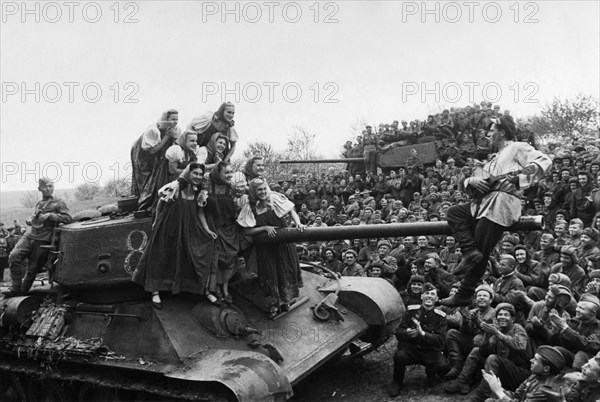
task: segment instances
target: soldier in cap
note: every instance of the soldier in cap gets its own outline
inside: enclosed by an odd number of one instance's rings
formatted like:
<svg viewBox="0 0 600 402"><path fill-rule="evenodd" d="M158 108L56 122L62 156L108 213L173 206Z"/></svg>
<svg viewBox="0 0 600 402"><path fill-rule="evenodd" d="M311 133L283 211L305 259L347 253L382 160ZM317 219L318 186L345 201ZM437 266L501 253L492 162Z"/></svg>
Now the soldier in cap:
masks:
<svg viewBox="0 0 600 402"><path fill-rule="evenodd" d="M558 335L557 328L551 323L550 314L553 310L561 317L568 321L572 316L566 311L566 307L571 303L572 299L571 291L568 287L561 285L551 285L546 294L544 300L538 301L533 304L530 310L525 327L530 337L530 339L535 345L539 345L552 343L552 339Z"/></svg>
<svg viewBox="0 0 600 402"><path fill-rule="evenodd" d="M467 358L462 370L457 379L447 384L444 388L446 392L466 394L470 392L470 384L477 371L482 368L495 374L499 377L503 385L509 390L515 390L529 375L529 359L533 356L526 330L520 325L515 323L516 313L514 306L508 303L499 303L495 310L495 323L481 322L480 327L485 333L480 347L474 347ZM475 396L470 400L479 401L484 401L490 394L488 383L482 382L477 389Z"/></svg>
<svg viewBox="0 0 600 402"><path fill-rule="evenodd" d="M48 250L42 247L51 243L54 228L61 223L69 223L73 220L64 201L53 197L54 187L53 180L46 178L40 178L38 189L42 194L42 199L36 203L34 215L31 219L31 227L19 241L9 255L9 266L12 282L9 290L3 294L8 297L28 294L37 274L45 263L48 257ZM28 265L23 273L23 263L25 259L29 260Z"/></svg>
<svg viewBox="0 0 600 402"><path fill-rule="evenodd" d="M436 378L440 369L446 366L446 360L443 356L442 351L446 335L447 324L445 313L434 307L438 300L437 288L428 283L423 286L422 301L420 305L409 305L396 332L398 343L397 350L394 356L394 365L393 380L388 390L388 394L392 397L399 395L403 386L405 371L407 365L418 364L424 365L430 385Z"/></svg>
<svg viewBox="0 0 600 402"><path fill-rule="evenodd" d="M475 294L475 303L476 307L468 311L468 313L464 318L460 330L452 329L448 330L446 345L447 353L451 366L450 370L445 377L446 380L455 380L461 372L467 357L473 348L481 346L484 334L485 334L481 327L482 322L492 323L495 315L494 309L491 306L494 296L494 292L490 285L484 284L477 287Z"/></svg>
<svg viewBox="0 0 600 402"><path fill-rule="evenodd" d="M344 268L340 276L354 276L365 277L367 276L364 269L361 265L357 263L357 255L358 255L356 251L352 249L349 249L344 252L342 256L343 256Z"/></svg>
<svg viewBox="0 0 600 402"><path fill-rule="evenodd" d="M579 295L583 292L585 284L585 272L578 264L578 258L575 247L571 246L563 246L560 250L560 262L554 265L551 269L551 273L562 273L568 276L571 282L571 290L575 295Z"/></svg>
<svg viewBox="0 0 600 402"><path fill-rule="evenodd" d="M554 341L554 345L559 345L576 352L573 364L573 368L580 369L588 359L600 351L600 323L596 317L597 314L600 309L600 301L597 296L589 294L583 294L577 305L576 311L576 315L573 319L568 320L561 316L555 311L550 312L550 320L558 332L558 336Z"/></svg>
<svg viewBox="0 0 600 402"><path fill-rule="evenodd" d="M374 253L373 258L368 260L364 268L369 273L374 268L379 268L383 277L388 279L392 279L398 268L396 258L390 255L392 248L391 242L388 240L380 240L377 244L377 253Z"/></svg>
<svg viewBox="0 0 600 402"><path fill-rule="evenodd" d="M543 345L536 349L534 357L530 360L531 364L530 370L532 374L513 392L504 390L498 377L494 373L483 372L483 378L488 384L495 398L487 401L517 402L546 400L546 396L543 390L560 390L560 387L564 382L561 377L561 372L565 366L565 359L562 353L557 349L551 346Z"/></svg>
<svg viewBox="0 0 600 402"><path fill-rule="evenodd" d="M517 263L514 257L508 254L504 254L500 256L498 271L501 277L496 280L493 285L493 288L495 292L494 303L511 302L515 303L515 293L519 291L525 292L526 290L521 280L516 276L516 269Z"/></svg>
<svg viewBox="0 0 600 402"><path fill-rule="evenodd" d="M596 261L600 260L600 248L598 248L598 244L599 234L597 229L588 227L582 231L580 238L581 240L580 245L578 248L578 257L581 262L581 266L586 266L588 261L596 262Z"/></svg>
<svg viewBox="0 0 600 402"><path fill-rule="evenodd" d="M551 389L541 389L546 396L548 401L553 402L597 402L600 398L600 352L587 361L582 367L581 372L568 373L564 376L565 380L575 381L574 385L570 387L560 387L558 391Z"/></svg>

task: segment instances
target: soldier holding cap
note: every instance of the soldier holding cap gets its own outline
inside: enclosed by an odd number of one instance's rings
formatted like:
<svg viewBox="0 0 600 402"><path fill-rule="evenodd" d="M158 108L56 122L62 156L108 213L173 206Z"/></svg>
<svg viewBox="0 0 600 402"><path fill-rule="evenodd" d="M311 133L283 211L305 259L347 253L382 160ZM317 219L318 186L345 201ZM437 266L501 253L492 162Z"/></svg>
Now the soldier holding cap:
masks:
<svg viewBox="0 0 600 402"><path fill-rule="evenodd" d="M46 178L40 178L38 189L42 194L42 199L36 203L34 215L31 219L31 227L19 241L9 255L9 266L12 283L10 289L4 293L7 297L23 295L28 293L37 274L45 263L48 256L48 251L40 246L50 245L54 229L59 223L69 223L73 220L64 201L53 197L54 187L53 180ZM23 271L23 263L26 259L30 260L24 273Z"/></svg>

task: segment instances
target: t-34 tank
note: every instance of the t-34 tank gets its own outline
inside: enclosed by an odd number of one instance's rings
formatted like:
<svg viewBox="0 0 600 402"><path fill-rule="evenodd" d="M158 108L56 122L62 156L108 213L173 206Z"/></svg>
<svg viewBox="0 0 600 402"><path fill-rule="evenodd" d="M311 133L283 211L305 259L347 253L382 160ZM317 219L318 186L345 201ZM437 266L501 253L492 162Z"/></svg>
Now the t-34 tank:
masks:
<svg viewBox="0 0 600 402"><path fill-rule="evenodd" d="M335 279L304 271L300 298L288 311L271 320L259 306L260 293L255 276L243 275L230 285L234 301L231 306L215 306L195 295L184 294L164 297L162 310L154 309L148 295L129 280L151 232L151 219L129 216L99 219L62 226L50 262L55 286L34 287L30 296L0 299L0 400L16 401L225 400L255 401L264 400L286 400L293 395L292 387L327 361L337 358L362 356L385 342L400 322L404 307L396 289L383 279L347 277ZM285 242L450 233L445 222L350 227L310 228L303 232L283 229L273 238L256 236L255 242ZM518 224L521 230L539 230L542 219L527 217Z"/></svg>

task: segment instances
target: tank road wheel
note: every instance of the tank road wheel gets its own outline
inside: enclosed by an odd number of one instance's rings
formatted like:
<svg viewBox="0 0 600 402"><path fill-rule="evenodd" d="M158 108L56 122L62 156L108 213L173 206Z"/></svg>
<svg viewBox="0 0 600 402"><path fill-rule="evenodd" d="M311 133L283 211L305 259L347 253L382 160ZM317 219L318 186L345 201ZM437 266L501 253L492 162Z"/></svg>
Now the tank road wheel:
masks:
<svg viewBox="0 0 600 402"><path fill-rule="evenodd" d="M52 380L29 379L27 386L28 401L53 402L67 402L72 400L68 393L67 389L61 386L61 384Z"/></svg>
<svg viewBox="0 0 600 402"><path fill-rule="evenodd" d="M80 402L117 402L121 401L118 390L114 388L103 387L97 386L90 384L82 384L79 389L78 400Z"/></svg>
<svg viewBox="0 0 600 402"><path fill-rule="evenodd" d="M22 384L19 377L15 375L3 371L0 375L0 401L13 402L26 402L26 395Z"/></svg>

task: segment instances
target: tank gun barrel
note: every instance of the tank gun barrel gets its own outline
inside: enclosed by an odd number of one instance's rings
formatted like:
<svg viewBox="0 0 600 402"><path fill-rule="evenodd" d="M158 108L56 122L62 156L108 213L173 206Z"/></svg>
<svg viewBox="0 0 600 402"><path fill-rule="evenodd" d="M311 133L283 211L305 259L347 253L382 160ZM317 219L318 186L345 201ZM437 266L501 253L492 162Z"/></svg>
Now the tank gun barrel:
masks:
<svg viewBox="0 0 600 402"><path fill-rule="evenodd" d="M434 222L397 223L389 224L370 225L352 226L341 226L309 228L302 232L292 228L279 229L274 237L270 237L264 233L259 234L254 236L254 243L260 244L291 243L309 241L319 241L341 239L373 238L407 236L420 235L428 235L451 234L451 229L446 221ZM544 216L522 216L518 222L509 228L510 231L526 231L543 230L545 226Z"/></svg>
<svg viewBox="0 0 600 402"><path fill-rule="evenodd" d="M278 163L285 164L289 164L296 163L300 164L319 163L363 163L365 159L361 158L341 158L337 159L323 159L301 160L282 160Z"/></svg>

